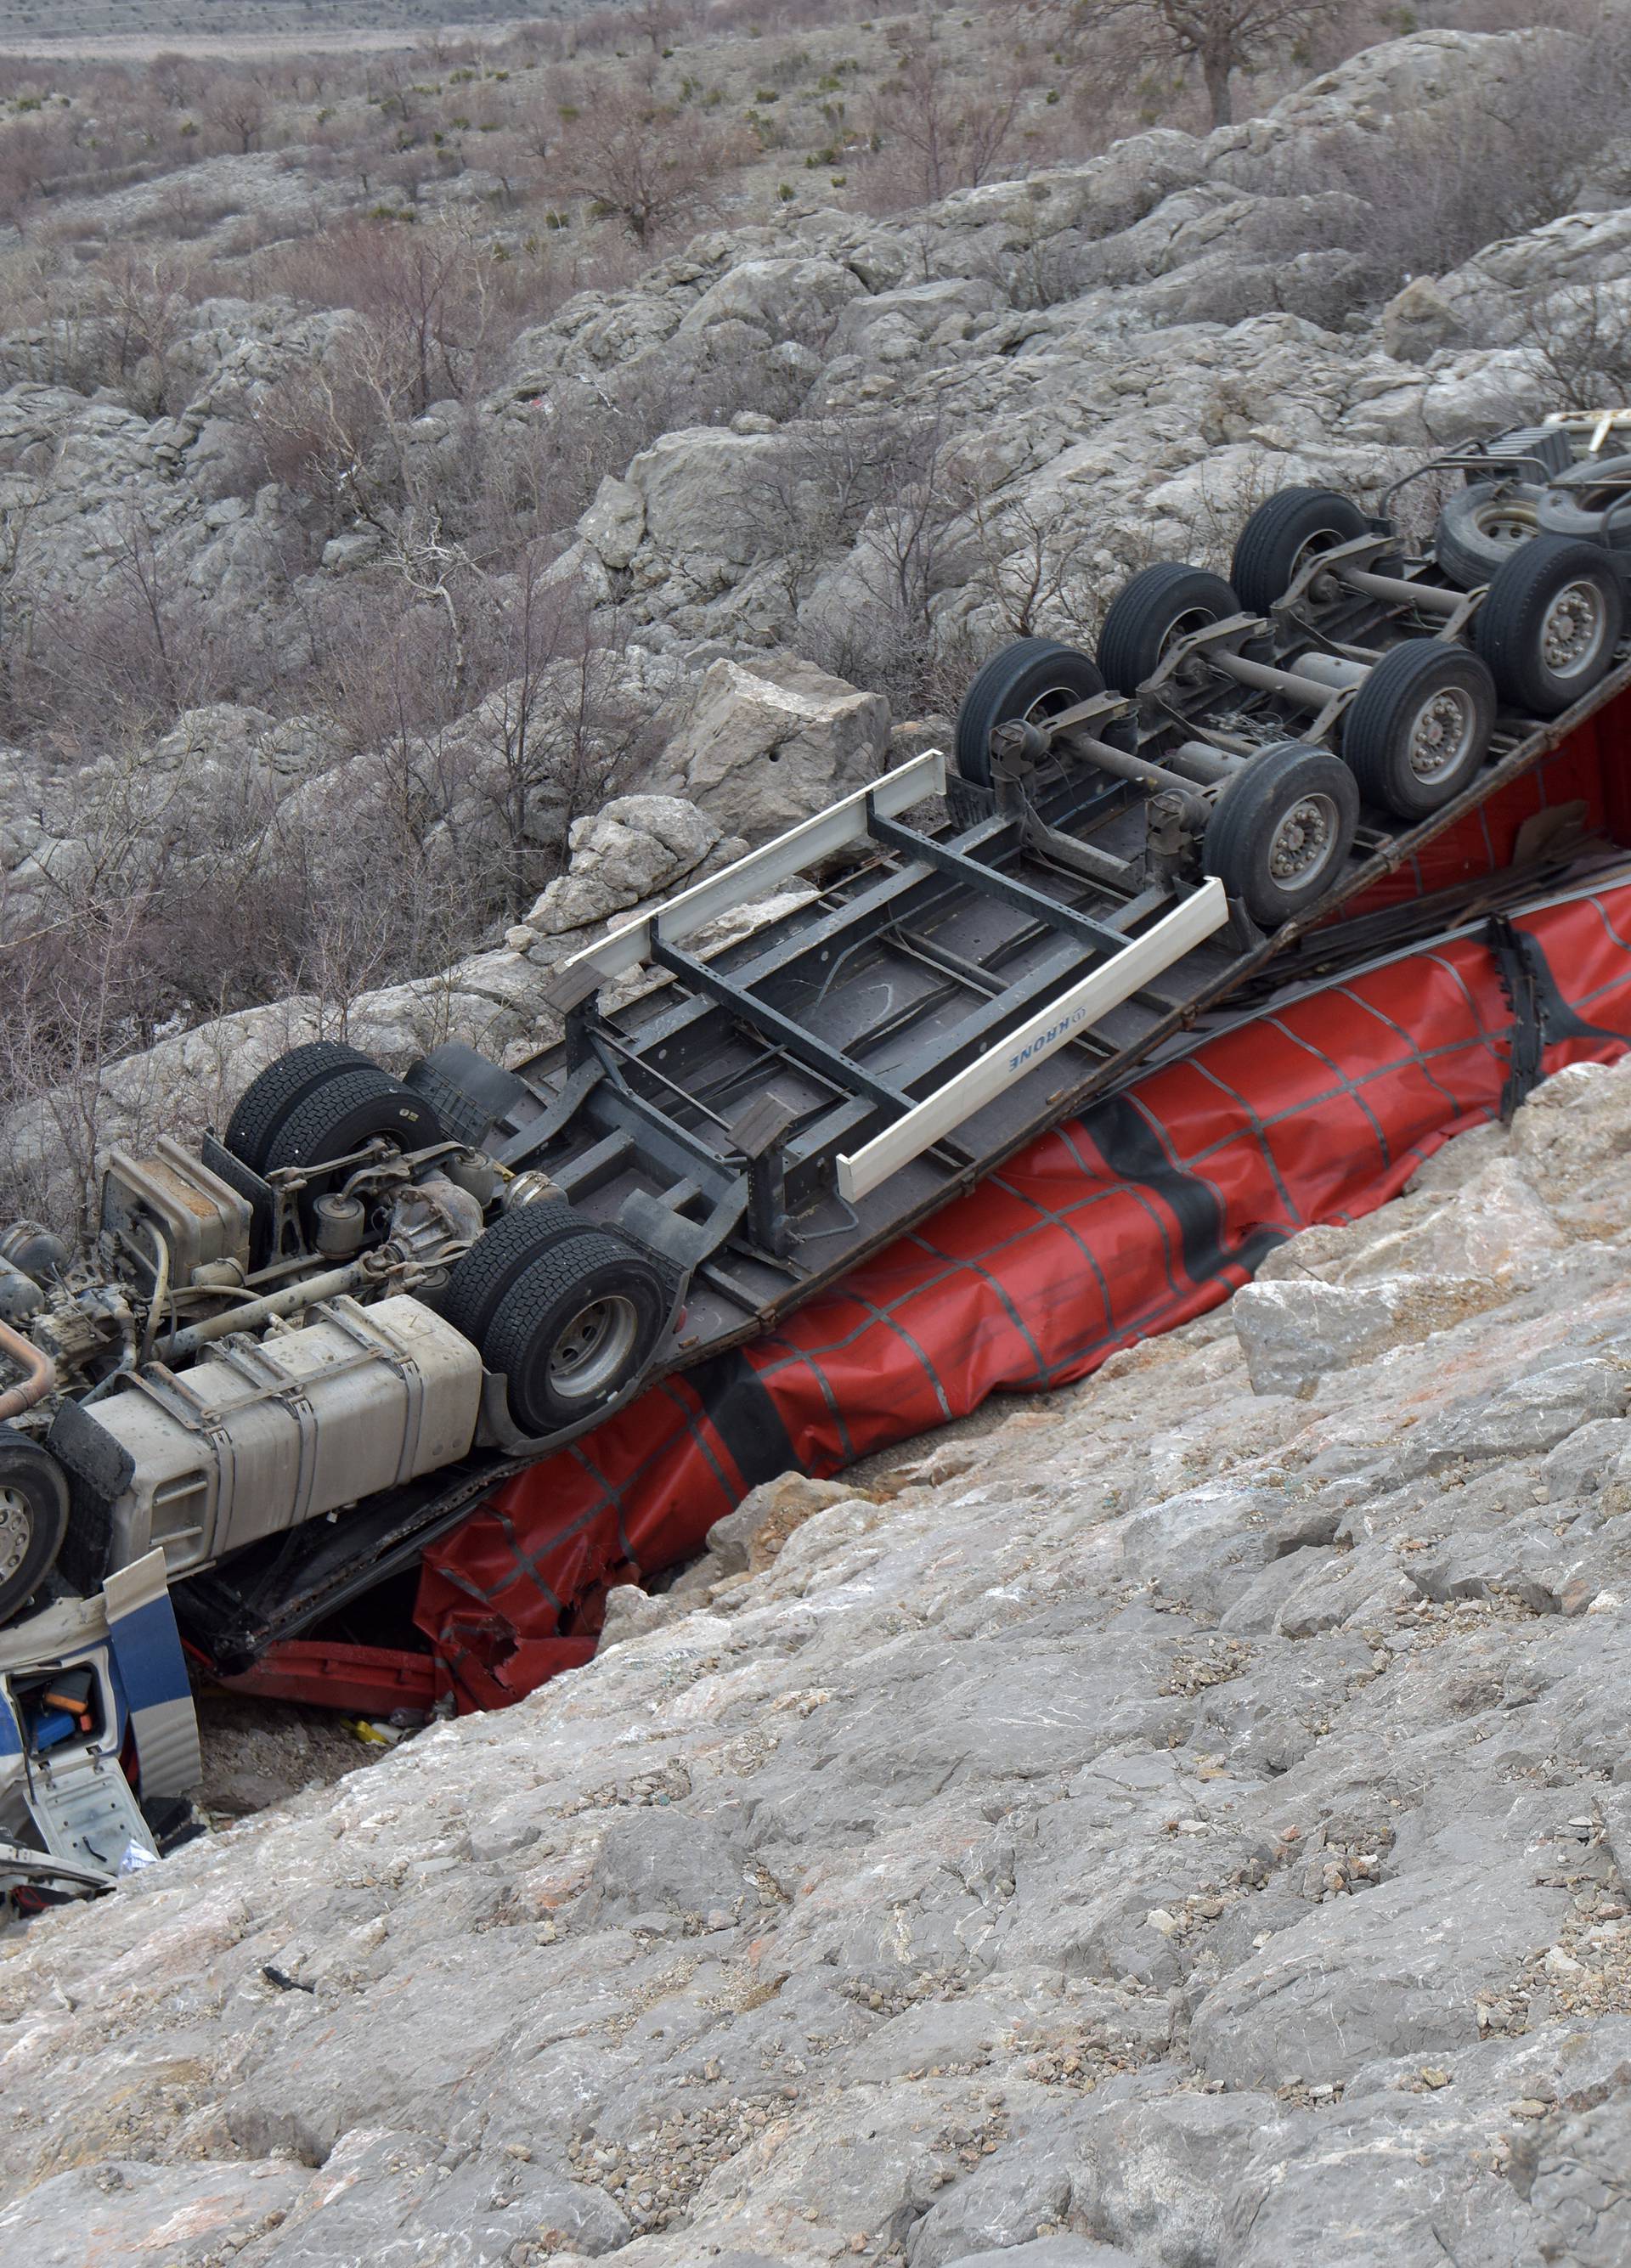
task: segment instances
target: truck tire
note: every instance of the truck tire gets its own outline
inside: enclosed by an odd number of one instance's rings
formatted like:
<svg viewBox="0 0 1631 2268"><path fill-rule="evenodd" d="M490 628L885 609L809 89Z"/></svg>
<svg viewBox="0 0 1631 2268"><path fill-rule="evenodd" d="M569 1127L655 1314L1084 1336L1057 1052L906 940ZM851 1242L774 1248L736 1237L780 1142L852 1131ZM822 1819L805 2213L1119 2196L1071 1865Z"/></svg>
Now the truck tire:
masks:
<svg viewBox="0 0 1631 2268"><path fill-rule="evenodd" d="M1498 705L1495 685L1487 665L1476 654L1431 638L1413 638L1392 648L1374 666L1340 723L1340 752L1366 801L1406 820L1425 816L1452 799L1479 770L1487 749Z"/></svg>
<svg viewBox="0 0 1631 2268"><path fill-rule="evenodd" d="M1615 564L1601 548L1541 534L1518 549L1494 578L1473 622L1473 646L1490 669L1502 700L1515 709L1541 719L1557 716L1590 691L1612 666L1623 627L1624 600Z"/></svg>
<svg viewBox="0 0 1631 2268"><path fill-rule="evenodd" d="M1478 588L1490 582L1519 546L1540 532L1538 508L1542 491L1537 482L1479 481L1450 496L1438 518L1433 546L1435 563L1449 580L1465 591Z"/></svg>
<svg viewBox="0 0 1631 2268"><path fill-rule="evenodd" d="M1264 615L1278 602L1312 556L1370 533L1370 521L1350 498L1331 489L1292 485L1270 497L1250 515L1238 535L1232 556L1229 581L1244 609Z"/></svg>
<svg viewBox="0 0 1631 2268"><path fill-rule="evenodd" d="M642 1374L655 1350L668 1314L668 1296L658 1268L629 1241L614 1231L599 1230L557 1243L538 1253L501 1298L480 1341L483 1365L506 1379L511 1417L528 1432L542 1436L587 1417L615 1400Z"/></svg>
<svg viewBox="0 0 1631 2268"><path fill-rule="evenodd" d="M1331 887L1352 844L1359 814L1359 792L1347 765L1328 752L1288 741L1265 750L1229 783L1220 799L1204 840L1203 865L1261 928L1271 931L1313 903Z"/></svg>
<svg viewBox="0 0 1631 2268"><path fill-rule="evenodd" d="M1145 569L1130 579L1109 607L1097 644L1097 665L1109 686L1131 697L1154 673L1177 637L1244 611L1234 589L1220 577L1191 565L1162 562Z"/></svg>
<svg viewBox="0 0 1631 2268"><path fill-rule="evenodd" d="M479 1347L495 1312L508 1291L542 1254L573 1238L609 1233L564 1199L542 1198L508 1212L483 1233L453 1268L436 1303L446 1320Z"/></svg>
<svg viewBox="0 0 1631 2268"><path fill-rule="evenodd" d="M959 708L954 731L953 762L963 779L987 790L993 785L991 739L998 725L1017 720L1038 723L1104 689L1104 680L1090 657L1056 640L1031 637L1013 643L991 658L975 675Z"/></svg>
<svg viewBox="0 0 1631 2268"><path fill-rule="evenodd" d="M446 1138L434 1112L424 1099L377 1066L370 1065L331 1074L280 1123L266 1147L262 1171L269 1173L288 1167L315 1167L351 1153L376 1137L388 1137L404 1151L422 1149Z"/></svg>
<svg viewBox="0 0 1631 2268"><path fill-rule="evenodd" d="M66 1533L70 1505L67 1476L55 1458L41 1446L8 1425L0 1422L0 1624L11 1619L38 1590L57 1559Z"/></svg>
<svg viewBox="0 0 1631 2268"><path fill-rule="evenodd" d="M1631 550L1631 454L1610 458L1582 460L1539 491L1538 517L1539 531L1596 544L1608 550L1623 553Z"/></svg>
<svg viewBox="0 0 1631 2268"><path fill-rule="evenodd" d="M403 1074L403 1083L428 1101L447 1136L479 1149L494 1124L528 1096L524 1082L462 1042L448 1042L412 1064Z"/></svg>
<svg viewBox="0 0 1631 2268"><path fill-rule="evenodd" d="M224 1137L224 1146L257 1174L263 1168L269 1146L284 1122L320 1086L345 1071L378 1068L368 1056L344 1043L321 1039L301 1045L274 1060L247 1087L233 1112Z"/></svg>

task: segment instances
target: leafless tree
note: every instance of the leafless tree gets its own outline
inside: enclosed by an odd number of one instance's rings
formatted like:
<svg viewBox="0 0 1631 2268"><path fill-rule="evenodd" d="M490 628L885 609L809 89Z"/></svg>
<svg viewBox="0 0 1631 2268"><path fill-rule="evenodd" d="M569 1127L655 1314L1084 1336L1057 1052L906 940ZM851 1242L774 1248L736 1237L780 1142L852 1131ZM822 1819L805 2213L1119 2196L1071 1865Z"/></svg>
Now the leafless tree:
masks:
<svg viewBox="0 0 1631 2268"><path fill-rule="evenodd" d="M1526 305L1524 337L1551 385L1556 387L1560 406L1583 410L1620 407L1631 399L1631 334L1627 322L1627 296L1624 289L1591 282L1550 294L1536 294Z"/></svg>
<svg viewBox="0 0 1631 2268"><path fill-rule="evenodd" d="M216 80L206 92L202 104L205 119L243 153L248 153L255 146L266 124L267 105L262 90L248 78L232 77Z"/></svg>
<svg viewBox="0 0 1631 2268"><path fill-rule="evenodd" d="M913 45L896 76L882 90L874 106L874 135L880 146L882 173L895 176L910 202L935 202L956 188L974 187L991 177L1007 152L1021 105L1022 89L985 77L970 80L954 69L940 42ZM890 166L904 154L906 163Z"/></svg>
<svg viewBox="0 0 1631 2268"><path fill-rule="evenodd" d="M667 45L671 45L684 24L683 14L672 0L635 0L635 4L626 11L628 21L648 41L653 54L658 54Z"/></svg>
<svg viewBox="0 0 1631 2268"><path fill-rule="evenodd" d="M569 193L587 199L598 213L621 221L638 245L645 246L675 221L696 215L710 202L720 180L737 157L737 137L722 129L652 106L629 89L615 89L598 101L592 114L575 122L555 151L550 175Z"/></svg>
<svg viewBox="0 0 1631 2268"><path fill-rule="evenodd" d="M1231 81L1236 71L1251 69L1272 52L1304 38L1338 18L1347 0L1066 0L1070 27L1080 40L1125 26L1133 32L1141 58L1187 69L1199 67L1214 128L1229 123L1232 116Z"/></svg>

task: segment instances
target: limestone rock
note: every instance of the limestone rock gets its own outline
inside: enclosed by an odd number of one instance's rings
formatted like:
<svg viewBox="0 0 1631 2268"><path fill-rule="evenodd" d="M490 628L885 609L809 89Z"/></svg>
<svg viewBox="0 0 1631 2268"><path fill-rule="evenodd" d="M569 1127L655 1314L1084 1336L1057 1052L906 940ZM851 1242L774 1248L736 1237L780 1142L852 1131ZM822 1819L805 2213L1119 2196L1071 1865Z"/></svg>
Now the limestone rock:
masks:
<svg viewBox="0 0 1631 2268"><path fill-rule="evenodd" d="M640 492L628 482L608 475L601 482L591 505L577 523L579 535L595 550L607 568L620 571L629 567L646 529L646 506Z"/></svg>
<svg viewBox="0 0 1631 2268"><path fill-rule="evenodd" d="M568 873L548 887L526 917L526 926L545 937L585 928L675 886L694 870L720 840L720 827L690 802L674 796L635 795L613 799L596 814L573 821L570 833L572 860Z"/></svg>
<svg viewBox="0 0 1631 2268"><path fill-rule="evenodd" d="M806 1520L832 1506L855 1501L856 1490L839 1482L811 1479L797 1474L790 1474L753 1488L736 1509L708 1530L707 1547L715 1576L761 1572L773 1561L790 1535Z"/></svg>
<svg viewBox="0 0 1631 2268"><path fill-rule="evenodd" d="M887 742L889 715L887 703L793 657L773 656L750 665L724 659L712 663L675 720L662 760L663 771L682 793L728 830L757 841L796 823L802 816L876 777Z"/></svg>

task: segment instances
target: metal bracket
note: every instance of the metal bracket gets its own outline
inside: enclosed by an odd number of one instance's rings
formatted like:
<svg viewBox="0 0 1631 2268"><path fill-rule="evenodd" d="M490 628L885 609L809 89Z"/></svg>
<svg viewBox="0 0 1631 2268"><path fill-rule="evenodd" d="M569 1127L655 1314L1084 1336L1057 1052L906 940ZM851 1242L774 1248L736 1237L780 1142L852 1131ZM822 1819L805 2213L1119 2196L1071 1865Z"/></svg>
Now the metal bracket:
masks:
<svg viewBox="0 0 1631 2268"><path fill-rule="evenodd" d="M1311 556L1270 611L1276 622L1301 620L1301 611L1310 600L1314 584L1327 575L1339 572L1342 568L1364 569L1398 548L1398 536L1391 533L1358 537Z"/></svg>
<svg viewBox="0 0 1631 2268"><path fill-rule="evenodd" d="M732 1127L733 1140L748 1163L749 1184L749 1217L754 1238L766 1250L779 1256L786 1255L790 1239L785 1200L785 1161L782 1155L782 1139L798 1114L772 1094L764 1094L756 1098Z"/></svg>

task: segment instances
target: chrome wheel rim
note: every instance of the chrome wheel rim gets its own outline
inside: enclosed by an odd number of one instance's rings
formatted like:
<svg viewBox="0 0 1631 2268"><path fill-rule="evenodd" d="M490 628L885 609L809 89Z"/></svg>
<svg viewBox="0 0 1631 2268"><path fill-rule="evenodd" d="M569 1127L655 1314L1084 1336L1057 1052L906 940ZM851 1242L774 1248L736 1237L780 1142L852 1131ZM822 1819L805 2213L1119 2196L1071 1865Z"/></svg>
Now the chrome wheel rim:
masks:
<svg viewBox="0 0 1631 2268"><path fill-rule="evenodd" d="M11 1580L20 1569L33 1539L34 1529L33 1515L27 1499L18 1491L0 1485L0 1584Z"/></svg>
<svg viewBox="0 0 1631 2268"><path fill-rule="evenodd" d="M1548 670L1561 680L1570 681L1589 674L1599 659L1606 632L1606 612L1600 590L1592 581L1582 580L1568 583L1556 594L1547 609L1541 633L1542 657Z"/></svg>
<svg viewBox="0 0 1631 2268"><path fill-rule="evenodd" d="M1333 529L1317 530L1304 540L1295 551L1287 585L1288 590L1314 561L1326 553L1354 539Z"/></svg>
<svg viewBox="0 0 1631 2268"><path fill-rule="evenodd" d="M587 1303L559 1333L550 1352L549 1380L552 1392L565 1399L587 1399L598 1395L620 1379L627 1367L638 1339L638 1315L633 1301L623 1295L612 1295Z"/></svg>
<svg viewBox="0 0 1631 2268"><path fill-rule="evenodd" d="M1022 712L1021 721L1029 724L1041 725L1089 697L1066 687L1049 688L1035 696Z"/></svg>
<svg viewBox="0 0 1631 2268"><path fill-rule="evenodd" d="M1539 516L1534 505L1513 497L1494 497L1480 504L1475 510L1472 519L1480 534L1490 541L1514 548L1539 532Z"/></svg>
<svg viewBox="0 0 1631 2268"><path fill-rule="evenodd" d="M1471 755L1477 731L1477 715L1472 700L1458 688L1445 688L1425 702L1412 719L1408 742L1408 760L1412 773L1419 781L1432 782L1455 773Z"/></svg>
<svg viewBox="0 0 1631 2268"><path fill-rule="evenodd" d="M1302 890L1331 863L1340 836L1340 817L1333 798L1317 792L1299 798L1280 819L1269 847L1267 864L1269 880L1277 890L1288 894Z"/></svg>

